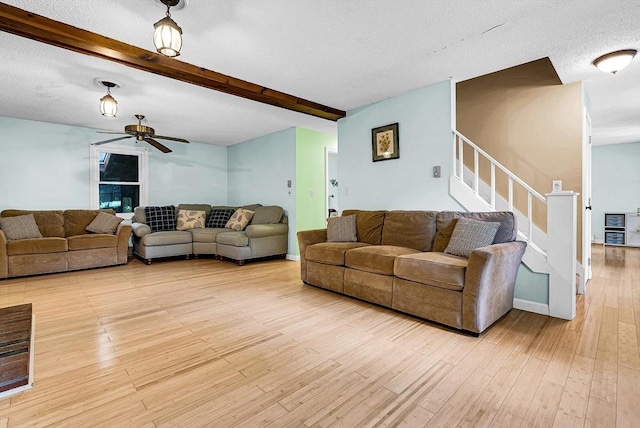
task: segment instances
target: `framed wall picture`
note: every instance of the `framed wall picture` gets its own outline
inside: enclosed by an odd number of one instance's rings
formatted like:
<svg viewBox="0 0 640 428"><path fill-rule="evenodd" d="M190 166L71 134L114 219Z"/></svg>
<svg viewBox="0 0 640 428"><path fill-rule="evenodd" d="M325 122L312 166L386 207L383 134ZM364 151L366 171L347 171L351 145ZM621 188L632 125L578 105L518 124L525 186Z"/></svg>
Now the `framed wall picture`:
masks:
<svg viewBox="0 0 640 428"><path fill-rule="evenodd" d="M372 129L372 162L399 158L399 146L398 123L392 124Z"/></svg>

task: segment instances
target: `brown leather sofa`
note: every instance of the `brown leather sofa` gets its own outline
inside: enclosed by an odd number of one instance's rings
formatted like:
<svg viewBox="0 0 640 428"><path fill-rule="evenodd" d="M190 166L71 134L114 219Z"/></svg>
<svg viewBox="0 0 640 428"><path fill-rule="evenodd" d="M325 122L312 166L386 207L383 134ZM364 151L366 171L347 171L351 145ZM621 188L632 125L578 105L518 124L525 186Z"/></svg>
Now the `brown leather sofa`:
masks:
<svg viewBox="0 0 640 428"><path fill-rule="evenodd" d="M301 261L301 278L306 283L397 310L477 335L512 309L515 282L519 266L527 243L515 240L517 235L516 217L510 212L475 213L423 211L371 211L345 210L341 216L356 215L357 242L327 242L327 230L323 229L298 232ZM459 217L500 223L492 245L473 250L468 258L444 253Z"/></svg>
<svg viewBox="0 0 640 428"><path fill-rule="evenodd" d="M1 211L0 217L12 217L33 214L42 238L24 239L8 242L0 229L0 279L83 269L123 264L127 263L128 244L131 231L131 225L120 223L114 234L99 234L89 233L85 229L96 217L100 210L66 210L34 211L10 209ZM108 213L115 214L114 210L103 210Z"/></svg>

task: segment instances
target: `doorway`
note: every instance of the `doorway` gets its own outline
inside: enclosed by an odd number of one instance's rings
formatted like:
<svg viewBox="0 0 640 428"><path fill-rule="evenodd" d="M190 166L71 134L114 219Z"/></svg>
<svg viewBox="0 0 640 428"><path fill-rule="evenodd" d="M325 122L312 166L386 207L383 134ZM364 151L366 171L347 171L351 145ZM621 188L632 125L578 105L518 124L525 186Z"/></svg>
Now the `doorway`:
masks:
<svg viewBox="0 0 640 428"><path fill-rule="evenodd" d="M326 211L327 217L338 216L340 212L339 209L339 193L338 170L338 155L337 151L325 148L326 184L325 183L326 193Z"/></svg>

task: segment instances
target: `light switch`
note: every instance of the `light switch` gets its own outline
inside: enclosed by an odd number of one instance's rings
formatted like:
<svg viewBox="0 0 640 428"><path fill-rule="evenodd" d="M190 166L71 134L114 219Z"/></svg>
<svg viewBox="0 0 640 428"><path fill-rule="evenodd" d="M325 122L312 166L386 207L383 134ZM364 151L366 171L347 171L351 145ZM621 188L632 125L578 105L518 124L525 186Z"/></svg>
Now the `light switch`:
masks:
<svg viewBox="0 0 640 428"><path fill-rule="evenodd" d="M434 166L433 169L433 177L436 178L440 178L441 176L441 166Z"/></svg>

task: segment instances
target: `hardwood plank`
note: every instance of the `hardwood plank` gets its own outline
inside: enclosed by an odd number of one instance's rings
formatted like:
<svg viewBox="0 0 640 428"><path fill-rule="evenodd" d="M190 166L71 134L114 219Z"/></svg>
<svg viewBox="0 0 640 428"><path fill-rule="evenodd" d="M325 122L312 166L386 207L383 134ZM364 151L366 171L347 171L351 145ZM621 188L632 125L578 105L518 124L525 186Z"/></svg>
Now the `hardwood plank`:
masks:
<svg viewBox="0 0 640 428"><path fill-rule="evenodd" d="M124 266L4 281L0 285L0 304L31 302L39 324L36 328L36 376L34 389L0 402L0 426L229 426L300 427L304 426L383 427L457 426L461 427L572 426L637 426L640 397L637 363L637 317L640 294L635 253L593 247L594 277L584 298L585 310L572 323L514 309L481 337L473 338L418 319L301 284L298 263L280 260L248 264L242 268L212 259L160 261L149 267L135 260Z"/></svg>

